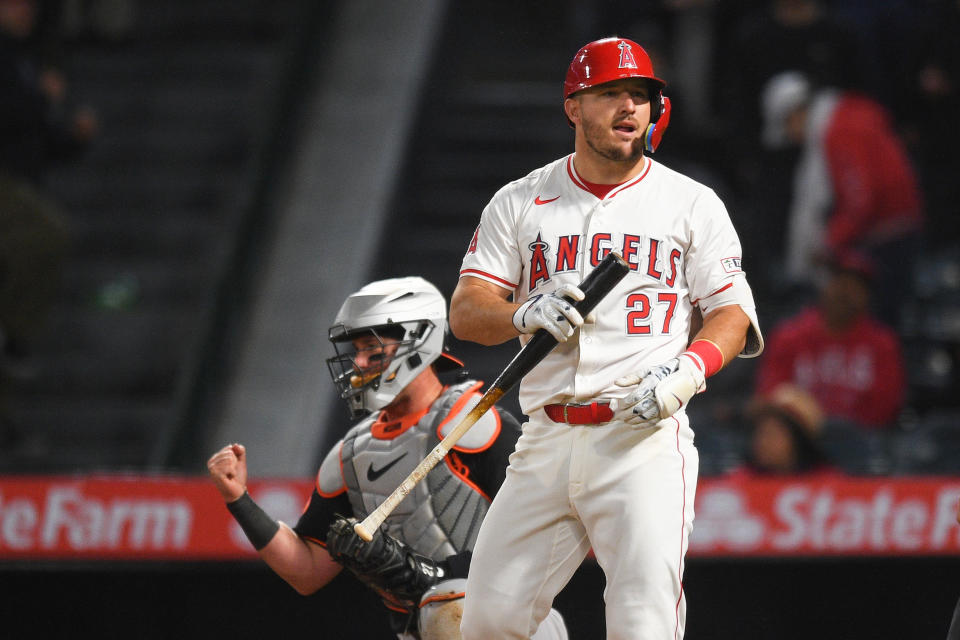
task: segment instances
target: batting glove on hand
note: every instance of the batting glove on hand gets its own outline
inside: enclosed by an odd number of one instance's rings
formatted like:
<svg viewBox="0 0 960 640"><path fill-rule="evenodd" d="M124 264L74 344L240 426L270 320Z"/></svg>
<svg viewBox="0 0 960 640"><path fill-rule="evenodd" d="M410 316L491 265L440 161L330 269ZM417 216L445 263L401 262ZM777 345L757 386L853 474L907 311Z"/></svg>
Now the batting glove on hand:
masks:
<svg viewBox="0 0 960 640"><path fill-rule="evenodd" d="M620 401L617 413L613 418L638 427L651 426L671 416L688 403L695 394L705 389L705 379L703 371L688 357L682 356L650 368L639 374L634 374L617 379L614 383L622 387L638 385L636 389Z"/></svg>
<svg viewBox="0 0 960 640"><path fill-rule="evenodd" d="M572 303L582 301L585 297L583 291L575 285L564 284L551 294L533 296L516 309L513 317L513 324L520 333L532 333L541 328L546 330L559 342L565 342L584 321L580 313L574 307Z"/></svg>

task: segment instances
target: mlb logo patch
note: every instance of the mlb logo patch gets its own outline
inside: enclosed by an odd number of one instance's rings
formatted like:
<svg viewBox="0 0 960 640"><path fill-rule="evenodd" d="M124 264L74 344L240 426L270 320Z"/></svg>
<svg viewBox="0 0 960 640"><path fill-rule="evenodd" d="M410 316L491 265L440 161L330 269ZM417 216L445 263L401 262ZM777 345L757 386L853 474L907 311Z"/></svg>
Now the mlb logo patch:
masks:
<svg viewBox="0 0 960 640"><path fill-rule="evenodd" d="M741 257L729 257L721 260L721 263L725 272L728 273L736 273L742 271L741 266Z"/></svg>

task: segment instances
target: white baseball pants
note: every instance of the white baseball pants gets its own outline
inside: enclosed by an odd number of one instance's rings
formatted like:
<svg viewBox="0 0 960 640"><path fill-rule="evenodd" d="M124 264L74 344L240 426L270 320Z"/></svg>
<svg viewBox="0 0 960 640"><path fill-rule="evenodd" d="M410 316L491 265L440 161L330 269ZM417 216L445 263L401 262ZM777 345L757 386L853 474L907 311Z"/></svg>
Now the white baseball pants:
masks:
<svg viewBox="0 0 960 640"><path fill-rule="evenodd" d="M550 422L540 410L525 424L502 486L482 524L469 573L461 632L464 640L529 639L550 610L555 595L566 585L592 546L606 579L604 594L607 638L618 640L680 640L684 634L685 602L682 586L684 559L694 516L694 502L699 460L685 413L638 431L622 422L595 426L573 426Z"/></svg>

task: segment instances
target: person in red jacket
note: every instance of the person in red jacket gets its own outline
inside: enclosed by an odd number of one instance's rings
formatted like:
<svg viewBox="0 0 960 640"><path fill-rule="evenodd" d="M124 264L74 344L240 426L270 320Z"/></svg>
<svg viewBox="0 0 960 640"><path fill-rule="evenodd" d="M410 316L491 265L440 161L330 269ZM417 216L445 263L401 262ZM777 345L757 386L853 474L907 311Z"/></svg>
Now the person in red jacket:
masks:
<svg viewBox="0 0 960 640"><path fill-rule="evenodd" d="M839 256L830 263L829 275L821 290L818 302L775 326L757 373L756 392L763 397L783 383L792 383L807 390L819 403L827 417L841 419L870 428L887 428L896 422L904 401L906 381L899 337L892 329L878 321L869 310L870 298L869 285L874 273L873 263L861 254L850 252Z"/></svg>
<svg viewBox="0 0 960 640"><path fill-rule="evenodd" d="M817 266L825 257L854 249L872 256L878 268L877 292L882 285L885 301L898 301L875 309L883 320L900 329L900 309L913 292L913 268L919 251L924 219L923 202L917 174L888 112L880 103L862 94L828 88L815 89L802 73L788 70L771 78L763 90L764 142L771 149L793 144L804 147L795 171L787 234L786 274L790 280L801 283L814 283Z"/></svg>

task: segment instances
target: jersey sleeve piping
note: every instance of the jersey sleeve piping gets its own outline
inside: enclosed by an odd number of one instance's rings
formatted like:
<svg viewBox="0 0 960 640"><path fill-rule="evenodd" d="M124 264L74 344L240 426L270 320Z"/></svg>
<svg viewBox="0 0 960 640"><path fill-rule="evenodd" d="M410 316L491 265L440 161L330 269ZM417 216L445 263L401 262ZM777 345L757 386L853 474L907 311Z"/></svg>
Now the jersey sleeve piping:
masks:
<svg viewBox="0 0 960 640"><path fill-rule="evenodd" d="M513 291L520 285L510 283L510 282L502 278L477 269L463 269L460 273L460 277L469 276L476 277L493 283Z"/></svg>
<svg viewBox="0 0 960 640"><path fill-rule="evenodd" d="M698 298L692 301L691 305L695 306L699 303L701 299L709 298L722 292L728 289L733 286L733 282L727 284L713 292L703 298Z"/></svg>

